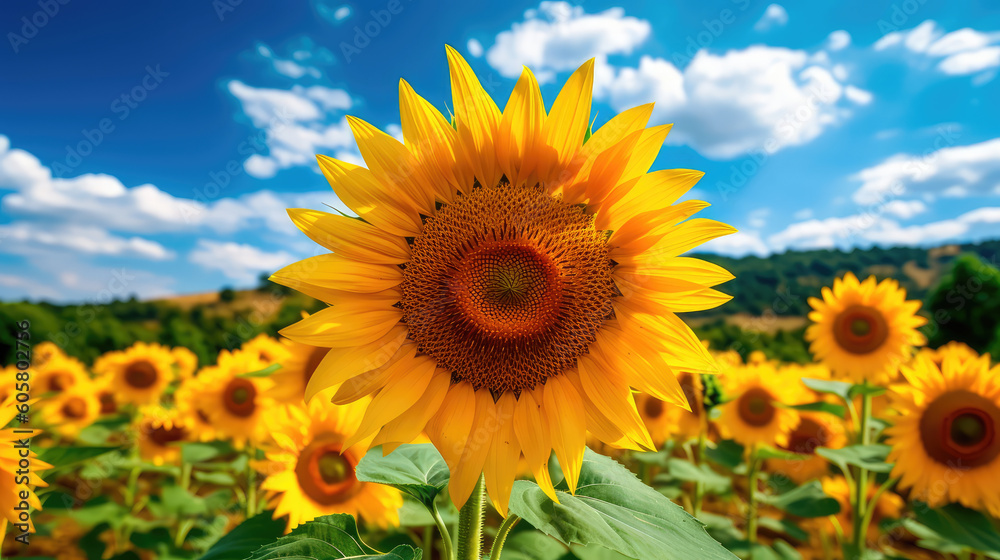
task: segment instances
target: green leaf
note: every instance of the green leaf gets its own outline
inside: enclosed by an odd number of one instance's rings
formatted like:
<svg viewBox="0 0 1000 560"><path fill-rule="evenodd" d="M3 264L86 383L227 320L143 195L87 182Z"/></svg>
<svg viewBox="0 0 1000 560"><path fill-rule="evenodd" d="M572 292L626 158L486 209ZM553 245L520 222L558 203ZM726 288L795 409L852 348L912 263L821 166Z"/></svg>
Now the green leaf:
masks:
<svg viewBox="0 0 1000 560"><path fill-rule="evenodd" d="M181 443L181 457L183 462L188 463L199 463L211 460L223 453L225 450L218 445L210 443L192 442Z"/></svg>
<svg viewBox="0 0 1000 560"><path fill-rule="evenodd" d="M785 534L794 539L799 541L806 542L809 540L809 534L804 530L789 519L785 518L780 520L772 517L764 516L759 516L758 523L761 528L765 528L780 534L781 533Z"/></svg>
<svg viewBox="0 0 1000 560"><path fill-rule="evenodd" d="M815 412L821 412L828 413L843 419L846 414L846 406L820 401L816 402L796 405L781 405L782 407L800 411Z"/></svg>
<svg viewBox="0 0 1000 560"><path fill-rule="evenodd" d="M705 486L705 491L714 494L721 494L727 492L731 486L731 482L730 478L715 472L706 464L698 466L686 460L678 458L672 458L667 461L667 466L670 476L679 480L691 482L702 482Z"/></svg>
<svg viewBox="0 0 1000 560"><path fill-rule="evenodd" d="M585 454L576 495L570 494L563 481L557 488L559 503L552 502L533 481L515 481L509 505L510 511L541 531L567 544L599 545L633 558L649 559L662 557L664 550L671 550L678 558L719 559L731 560L735 557L709 536L702 524L664 496L640 482L633 474L620 464L588 449Z"/></svg>
<svg viewBox="0 0 1000 560"><path fill-rule="evenodd" d="M881 444L871 444L867 445L853 445L838 449L816 447L816 453L838 466L843 471L848 471L848 465L862 467L875 473L889 473L894 465L885 461L891 448L887 445Z"/></svg>
<svg viewBox="0 0 1000 560"><path fill-rule="evenodd" d="M731 470L738 466L742 462L745 449L742 445L732 440L724 440L719 442L714 446L710 446L706 448L706 457L710 460L718 464Z"/></svg>
<svg viewBox="0 0 1000 560"><path fill-rule="evenodd" d="M803 378L802 383L814 391L826 394L832 394L837 396L846 401L851 401L851 397L850 393L853 386L849 383L839 381L809 378Z"/></svg>
<svg viewBox="0 0 1000 560"><path fill-rule="evenodd" d="M358 480L364 482L372 482L391 486L413 497L425 505L428 509L432 508L435 499L447 485L450 475L447 465L440 454L432 444L408 444L400 446L387 456L383 456L381 447L372 448L356 466L356 475Z"/></svg>
<svg viewBox="0 0 1000 560"><path fill-rule="evenodd" d="M195 480L206 483L221 486L234 486L237 482L232 474L220 471L209 472L195 471L191 474Z"/></svg>
<svg viewBox="0 0 1000 560"><path fill-rule="evenodd" d="M809 456L784 450L777 449L766 445L760 445L756 451L756 458L760 460L776 459L794 461L803 460L809 458Z"/></svg>
<svg viewBox="0 0 1000 560"><path fill-rule="evenodd" d="M840 506L837 500L825 494L819 482L815 480L806 484L799 486L788 492L766 498L767 503L792 515L806 518L823 517L839 513Z"/></svg>
<svg viewBox="0 0 1000 560"><path fill-rule="evenodd" d="M276 363L262 369L254 371L241 374L236 377L247 378L265 377L269 376L275 372L282 368L282 365Z"/></svg>
<svg viewBox="0 0 1000 560"><path fill-rule="evenodd" d="M62 446L58 447L45 448L38 450L38 459L59 468L70 466L98 457L111 452L121 450L121 447L109 447L105 446L95 447L83 447Z"/></svg>
<svg viewBox="0 0 1000 560"><path fill-rule="evenodd" d="M848 394L851 399L855 397L864 395L877 396L885 393L887 388L863 384L854 384L849 390Z"/></svg>
<svg viewBox="0 0 1000 560"><path fill-rule="evenodd" d="M281 518L275 520L271 518L273 512L267 511L245 521L220 539L202 556L200 560L242 560L248 557L261 546L273 541L281 536L286 526L286 521Z"/></svg>
<svg viewBox="0 0 1000 560"><path fill-rule="evenodd" d="M186 490L179 486L173 485L162 488L160 498L160 504L151 503L149 506L152 512L165 516L196 516L208 514L208 509L203 498L193 495Z"/></svg>
<svg viewBox="0 0 1000 560"><path fill-rule="evenodd" d="M916 502L912 507L917 521L931 530L945 540L991 555L1000 555L1000 533L994 521L982 513L957 504L950 504L938 509L933 509L922 503Z"/></svg>
<svg viewBox="0 0 1000 560"><path fill-rule="evenodd" d="M387 553L380 553L362 542L359 535L355 519L348 514L336 514L320 517L298 527L288 535L261 547L250 556L248 560L272 560L282 558L349 559L356 560L374 559L397 560L419 560L422 554L420 550L404 545L397 546Z"/></svg>

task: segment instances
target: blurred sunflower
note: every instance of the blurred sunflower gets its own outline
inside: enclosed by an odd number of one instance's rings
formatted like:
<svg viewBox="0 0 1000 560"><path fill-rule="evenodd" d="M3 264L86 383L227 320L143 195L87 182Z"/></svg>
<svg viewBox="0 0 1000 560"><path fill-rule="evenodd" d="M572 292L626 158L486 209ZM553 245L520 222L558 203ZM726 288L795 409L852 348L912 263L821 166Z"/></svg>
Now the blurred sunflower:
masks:
<svg viewBox="0 0 1000 560"><path fill-rule="evenodd" d="M206 386L210 383L215 366L209 366L202 369L197 376L183 380L174 394L174 401L189 434L190 439L203 442L212 441L218 438L218 432L213 424L206 411L209 406L219 406L215 403L210 403L203 399Z"/></svg>
<svg viewBox="0 0 1000 560"><path fill-rule="evenodd" d="M262 333L250 340L244 343L241 347L241 351L257 356L264 365L264 367L277 363L283 363L289 356L289 350L280 341Z"/></svg>
<svg viewBox="0 0 1000 560"><path fill-rule="evenodd" d="M653 105L640 106L616 116L588 138L594 61L587 62L571 76L547 113L534 74L525 69L502 113L461 56L449 47L455 126L404 81L400 85L403 144L359 119L347 117L368 169L320 156L319 165L339 196L361 219L307 210L289 210L295 225L333 253L307 259L279 271L271 279L333 305L281 331L291 340L332 349L309 382L306 398L327 387L338 387L336 403L375 395L352 443L377 433L379 443L409 442L424 429L451 469L450 497L462 506L484 472L489 497L503 514L522 452L542 488L555 500L547 464L554 449L570 488L575 491L587 431L615 446L650 450L654 446L635 406L632 388L680 406L686 401L673 371L716 371L711 356L675 312L712 308L730 298L710 288L733 277L715 264L678 256L708 240L736 231L729 226L706 219L687 219L708 205L699 201L676 202L703 174L692 170L665 170L647 174L670 127L646 127Z"/></svg>
<svg viewBox="0 0 1000 560"><path fill-rule="evenodd" d="M185 426L185 420L176 409L168 410L158 407L149 407L144 409L136 427L139 454L142 459L158 466L166 464L179 464L181 457L181 448L179 443L187 441L188 433Z"/></svg>
<svg viewBox="0 0 1000 560"><path fill-rule="evenodd" d="M0 369L0 403L6 402L9 397L15 393L17 380L16 378L17 374L20 370L14 364Z"/></svg>
<svg viewBox="0 0 1000 560"><path fill-rule="evenodd" d="M59 352L45 359L43 365L35 366L32 373L31 386L33 393L40 395L46 393L60 394L77 384L89 381L89 377L82 362L73 357L67 356Z"/></svg>
<svg viewBox="0 0 1000 560"><path fill-rule="evenodd" d="M922 345L927 341L916 329L927 322L916 314L921 305L919 301L906 301L906 292L893 278L877 283L874 275L861 282L849 271L842 279L835 279L833 288L823 287L822 298L810 298L809 303L813 310L808 315L813 324L805 331L812 353L835 372L859 383L866 381L882 385L891 381L899 364L910 357L914 346Z"/></svg>
<svg viewBox="0 0 1000 560"><path fill-rule="evenodd" d="M288 515L287 533L299 525L322 515L346 513L382 528L399 524L398 510L402 505L402 496L398 491L388 486L357 481L354 470L364 453L363 446L347 448L345 442L361 423L365 410L364 401L343 406L331 407L318 399L307 406L282 406L267 422L276 444L266 452L266 460L258 463L258 470L268 475L260 487L266 491L275 519Z"/></svg>
<svg viewBox="0 0 1000 560"><path fill-rule="evenodd" d="M110 375L115 389L118 402L140 405L156 404L174 376L174 358L169 349L158 344L138 342L124 351L114 353L102 367L106 367L104 375Z"/></svg>
<svg viewBox="0 0 1000 560"><path fill-rule="evenodd" d="M903 366L902 373L906 382L891 386L891 406L899 415L892 418L894 425L886 429L888 444L892 446L888 462L895 462L893 476L900 477L900 488L912 488L913 495L934 507L950 502L959 502L971 508L986 508L995 516L1000 515L1000 492L996 491L1000 465L1000 367L990 368L989 354L969 361L953 355L946 357L940 368L927 358L919 359L911 366Z"/></svg>
<svg viewBox="0 0 1000 560"><path fill-rule="evenodd" d="M24 523L19 517L19 512L15 508L22 500L26 500L31 507L41 511L41 505L34 491L35 487L46 487L47 485L38 474L40 471L51 469L52 465L39 460L35 452L30 450L27 459L20 455L21 450L15 446L16 441L37 436L42 430L21 428L0 429L0 506L2 513L0 520L0 540L5 536L8 523ZM0 426L6 426L13 421L18 412L15 398L9 398L0 405ZM27 520L30 532L35 532L30 514ZM28 461L28 466L25 470L20 463L24 460ZM18 471L27 471L26 477ZM26 493L27 498L22 498L22 493Z"/></svg>
<svg viewBox="0 0 1000 560"><path fill-rule="evenodd" d="M978 353L966 344L958 341L951 341L936 349L922 348L917 352L917 358L923 357L928 359L940 366L947 357L954 356L959 360L975 359L979 357Z"/></svg>
<svg viewBox="0 0 1000 560"><path fill-rule="evenodd" d="M174 366L178 378L183 380L192 377L197 369L198 363L197 355L186 347L179 346L171 348L171 354L174 359Z"/></svg>
<svg viewBox="0 0 1000 560"><path fill-rule="evenodd" d="M767 470L773 473L779 473L787 477L797 484L802 484L815 478L820 478L828 473L828 463L824 458L816 454L815 449L819 446L836 449L843 447L848 444L843 421L832 414L819 412L800 412L800 422L789 434L787 444L780 446L784 450L807 456L809 457L801 460L772 459L767 461Z"/></svg>
<svg viewBox="0 0 1000 560"><path fill-rule="evenodd" d="M671 418L668 413L670 408L676 408L675 406L649 395L639 394L634 396L637 409L654 445L658 447L671 438L673 434Z"/></svg>
<svg viewBox="0 0 1000 560"><path fill-rule="evenodd" d="M266 394L274 382L265 377L238 377L243 374L263 369L266 365L257 354L240 351L230 353L224 349L219 355L216 367L204 368L195 380L202 381L192 403L196 410L203 412L209 424L217 434L230 438L236 448L242 448L248 443L257 444L267 439L269 433L263 419L275 403Z"/></svg>
<svg viewBox="0 0 1000 560"><path fill-rule="evenodd" d="M42 341L32 348L31 355L31 365L37 368L44 365L50 360L56 357L65 357L66 355L60 347L51 341Z"/></svg>
<svg viewBox="0 0 1000 560"><path fill-rule="evenodd" d="M101 410L101 405L94 386L90 381L84 381L73 385L58 395L50 399L46 399L40 409L43 420L53 431L65 437L74 437L83 429L91 425L99 417Z"/></svg>
<svg viewBox="0 0 1000 560"><path fill-rule="evenodd" d="M270 377L274 385L269 394L276 400L283 403L300 405L304 403L305 390L316 369L329 352L329 348L311 346L286 339L285 344L287 349L288 357L284 360L282 368L273 373Z"/></svg>
<svg viewBox="0 0 1000 560"><path fill-rule="evenodd" d="M773 366L766 362L755 365L748 365L728 370L721 379L725 395L728 401L719 407L721 411L717 424L723 437L732 439L749 448L758 444L787 446L789 435L799 422L799 415L796 410L777 406L799 404L803 401L801 385L790 376L778 374Z"/></svg>
<svg viewBox="0 0 1000 560"><path fill-rule="evenodd" d="M117 414L119 408L119 404L112 378L109 376L102 376L93 380L92 385L100 405L100 414L105 415Z"/></svg>

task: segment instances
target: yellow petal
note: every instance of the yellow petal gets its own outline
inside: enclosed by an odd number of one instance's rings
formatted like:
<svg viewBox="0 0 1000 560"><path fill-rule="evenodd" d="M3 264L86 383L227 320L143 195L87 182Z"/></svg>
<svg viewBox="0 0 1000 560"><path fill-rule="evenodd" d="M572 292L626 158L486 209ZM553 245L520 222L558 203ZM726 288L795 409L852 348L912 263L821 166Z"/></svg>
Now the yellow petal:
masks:
<svg viewBox="0 0 1000 560"><path fill-rule="evenodd" d="M321 170L342 202L364 220L389 233L405 237L419 234L423 227L418 208L408 201L408 197L393 196L379 183L369 169L320 155L317 158Z"/></svg>
<svg viewBox="0 0 1000 560"><path fill-rule="evenodd" d="M648 250L644 258L659 258L663 259L678 256L710 240L737 232L736 228L717 221L699 218L694 218L683 222L667 229L652 247L646 247L640 242L627 247L621 245L610 252L610 257L623 264L631 264L630 259L634 256Z"/></svg>
<svg viewBox="0 0 1000 560"><path fill-rule="evenodd" d="M571 382L564 376L554 376L549 378L544 386L543 403L553 449L558 459L571 493L575 493L582 464L586 442L587 425L584 405L581 397Z"/></svg>
<svg viewBox="0 0 1000 560"><path fill-rule="evenodd" d="M688 200L659 211L644 212L629 219L616 230L609 241L610 246L633 255L646 251L668 236L676 234L675 229L676 224L690 217L701 210L710 206L707 202L695 200Z"/></svg>
<svg viewBox="0 0 1000 560"><path fill-rule="evenodd" d="M520 448L517 440L513 421L517 400L513 393L504 392L496 403L498 432L494 435L484 468L484 474L487 491L497 510L505 517L507 516L507 506L516 474L520 455ZM581 435L585 433L584 425Z"/></svg>
<svg viewBox="0 0 1000 560"><path fill-rule="evenodd" d="M662 210L673 204L696 184L705 174L700 171L685 169L667 169L652 172L642 176L634 185L625 192L613 196L615 202L606 210L597 214L598 229L617 229L632 216L651 210Z"/></svg>
<svg viewBox="0 0 1000 560"><path fill-rule="evenodd" d="M305 400L309 401L318 393L328 388L340 385L349 379L380 367L386 363L397 353L407 336L407 328L402 325L396 325L387 334L372 343L351 347L330 349L308 381L305 393Z"/></svg>
<svg viewBox="0 0 1000 560"><path fill-rule="evenodd" d="M578 359L578 369L582 386L587 397L597 405L617 427L623 431L624 435L647 450L655 450L655 447L639 415L630 389L620 374L612 369L604 367L590 356L584 356Z"/></svg>
<svg viewBox="0 0 1000 560"><path fill-rule="evenodd" d="M439 197L445 201L451 201L459 188L459 184L454 172L456 156L455 155L456 131L437 109L414 91L412 87L404 80L399 80L401 124L405 145L420 161L425 163L429 177L436 186Z"/></svg>
<svg viewBox="0 0 1000 560"><path fill-rule="evenodd" d="M594 58L586 62L571 75L556 98L543 127L543 134L547 146L554 150L555 160L551 162L552 170L562 170L566 165L583 146L583 140L590 122L593 82ZM542 177L551 181L554 177Z"/></svg>
<svg viewBox="0 0 1000 560"><path fill-rule="evenodd" d="M353 306L338 306L323 309L281 330L282 335L292 340L313 346L330 347L354 346L371 343L389 332L402 318L402 311L393 307L381 309L368 309L360 310Z"/></svg>
<svg viewBox="0 0 1000 560"><path fill-rule="evenodd" d="M307 209L287 209L288 214L295 225L314 241L333 252L356 260L378 264L400 264L408 261L410 257L410 249L404 238L383 231L359 219Z"/></svg>
<svg viewBox="0 0 1000 560"><path fill-rule="evenodd" d="M558 498L555 492L548 469L548 462L552 449L548 431L548 426L542 411L542 403L536 399L533 391L523 390L520 395L514 412L513 423L516 436L527 463L536 478L536 482L549 498L558 503Z"/></svg>
<svg viewBox="0 0 1000 560"><path fill-rule="evenodd" d="M457 506L465 503L482 475L487 456L495 436L500 432L495 405L490 391L484 389L475 392L475 413L468 439L464 447L460 461L461 466L457 471L452 473L449 483L449 493L453 502Z"/></svg>
<svg viewBox="0 0 1000 560"><path fill-rule="evenodd" d="M458 137L458 144L465 166L482 184L496 184L499 178L494 143L500 120L500 112L492 98L486 92L464 58L451 46L446 47L449 66ZM472 186L471 177L467 175L458 179L466 181L462 188L470 190Z"/></svg>
<svg viewBox="0 0 1000 560"><path fill-rule="evenodd" d="M537 81L531 71L525 67L510 97L501 117L496 148L498 159L502 169L512 184L517 184L526 179L536 166L536 147L546 116L545 108Z"/></svg>
<svg viewBox="0 0 1000 560"><path fill-rule="evenodd" d="M476 415L476 402L475 392L470 383L462 382L451 386L438 411L427 424L426 433L448 465L453 480L463 467L461 460ZM452 494L452 501L460 509L464 502L457 502ZM482 472L476 472L476 477Z"/></svg>
<svg viewBox="0 0 1000 560"><path fill-rule="evenodd" d="M324 254L302 260L285 267L274 273L271 279L277 283L295 288L302 283L339 290L363 293L372 293L384 291L398 286L403 276L402 271L398 266L382 264L372 264L333 254Z"/></svg>
<svg viewBox="0 0 1000 560"><path fill-rule="evenodd" d="M416 403L427 388L434 374L435 361L426 355L417 358L401 360L388 369L386 383L368 406L361 424L356 432L343 445L348 448L362 439L372 435L382 428L385 424L394 419Z"/></svg>
<svg viewBox="0 0 1000 560"><path fill-rule="evenodd" d="M404 145L394 138L368 123L355 117L348 116L347 120L355 137L359 149L370 171L392 196L405 197L423 214L431 216L435 200L434 187L419 162Z"/></svg>
<svg viewBox="0 0 1000 560"><path fill-rule="evenodd" d="M409 443L415 440L425 428L429 420L439 409L451 384L450 374L443 370L438 369L435 373L427 388L416 403L396 418L386 424L373 441L373 445L393 443Z"/></svg>
<svg viewBox="0 0 1000 560"><path fill-rule="evenodd" d="M398 375L402 372L416 367L418 361L415 357L417 349L416 344L409 342L402 345L393 355L388 362L379 367L344 380L339 386L330 401L336 405L343 405L353 402L371 394L390 382L393 377Z"/></svg>

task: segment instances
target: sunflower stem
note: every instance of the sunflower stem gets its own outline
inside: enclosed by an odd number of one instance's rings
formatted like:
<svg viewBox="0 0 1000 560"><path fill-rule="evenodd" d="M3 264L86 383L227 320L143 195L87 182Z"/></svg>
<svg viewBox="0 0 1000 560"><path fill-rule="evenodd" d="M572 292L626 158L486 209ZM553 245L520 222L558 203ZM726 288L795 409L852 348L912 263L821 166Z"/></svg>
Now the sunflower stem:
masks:
<svg viewBox="0 0 1000 560"><path fill-rule="evenodd" d="M247 452L248 454L247 471L246 475L247 481L246 508L246 518L249 519L255 516L257 503L256 472L252 463L256 460L256 446L250 445Z"/></svg>
<svg viewBox="0 0 1000 560"><path fill-rule="evenodd" d="M855 479L855 492L853 508L853 551L857 558L863 559L867 557L866 546L866 526L864 521L867 516L867 506L868 470L863 467L858 467ZM859 440L860 445L870 445L870 425L872 402L872 395L866 390L862 396L862 404L860 417ZM868 386L866 381L864 387Z"/></svg>
<svg viewBox="0 0 1000 560"><path fill-rule="evenodd" d="M457 555L457 560L480 560L481 556L484 517L485 513L485 486L484 477L481 475L469 498L460 510L459 519Z"/></svg>
<svg viewBox="0 0 1000 560"><path fill-rule="evenodd" d="M704 461L706 449L706 427L705 422L699 420L699 433L695 457L696 461L696 465L700 468ZM696 518L700 516L704 499L705 489L704 482L699 480L695 485L695 497L693 507L693 514Z"/></svg>
<svg viewBox="0 0 1000 560"><path fill-rule="evenodd" d="M432 514L433 518L441 537L443 545L443 558L446 560L453 560L453 544L451 535L447 525L444 521L441 515L436 503L434 503L432 509Z"/></svg>
<svg viewBox="0 0 1000 560"><path fill-rule="evenodd" d="M761 470L761 461L757 458L756 447L750 451L749 488L749 502L747 514L747 538L750 545L751 553L757 541L758 513L758 499L757 494L759 477Z"/></svg>
<svg viewBox="0 0 1000 560"><path fill-rule="evenodd" d="M521 518L510 513L504 520L499 528L493 543L490 556L490 560L500 560L502 549L509 534L513 527L517 525Z"/></svg>

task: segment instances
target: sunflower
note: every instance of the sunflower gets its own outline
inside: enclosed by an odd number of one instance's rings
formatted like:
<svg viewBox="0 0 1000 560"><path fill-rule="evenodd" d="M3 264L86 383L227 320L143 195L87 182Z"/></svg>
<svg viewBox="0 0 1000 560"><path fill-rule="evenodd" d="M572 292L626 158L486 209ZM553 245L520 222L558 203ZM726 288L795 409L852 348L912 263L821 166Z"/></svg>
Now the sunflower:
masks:
<svg viewBox="0 0 1000 560"><path fill-rule="evenodd" d="M60 394L77 384L87 382L89 377L83 364L78 359L59 353L55 353L45 359L42 365L34 366L31 382L32 393L39 395L50 393Z"/></svg>
<svg viewBox="0 0 1000 560"><path fill-rule="evenodd" d="M56 357L66 357L66 355L60 347L51 341L43 341L36 345L31 352L31 365L37 368L46 364L47 362Z"/></svg>
<svg viewBox="0 0 1000 560"><path fill-rule="evenodd" d="M183 380L173 395L179 415L183 418L184 424L189 433L190 440L205 442L216 440L219 434L206 411L210 406L218 406L204 399L206 388L211 382L215 365L201 369L196 376Z"/></svg>
<svg viewBox="0 0 1000 560"><path fill-rule="evenodd" d="M14 509L23 501L27 501L30 506L38 511L43 508L34 492L34 488L48 486L37 473L43 470L51 469L52 465L39 460L34 451L28 450L28 457L21 456L22 449L17 446L18 441L33 437L41 432L40 429L11 428L0 429L0 507L3 513L0 519L0 541L6 532L8 522L16 524L27 523L31 532L35 532L30 513ZM17 402L14 398L9 398L0 405L0 427L9 425L18 413L16 406ZM28 461L27 469L22 465L22 461Z"/></svg>
<svg viewBox="0 0 1000 560"><path fill-rule="evenodd" d="M241 351L231 352L224 350L219 355L217 365L203 370L195 380L200 381L198 394L194 395L192 404L194 409L203 413L217 434L231 439L235 447L242 448L248 443L255 445L269 437L264 418L274 403L266 393L274 383L266 377L239 377L243 374L263 369L266 365L260 360L259 355Z"/></svg>
<svg viewBox="0 0 1000 560"><path fill-rule="evenodd" d="M258 463L258 470L268 475L260 487L267 492L270 507L274 509L274 519L288 515L288 531L319 516L337 513L346 513L383 528L399 524L398 511L402 504L402 495L391 487L358 481L354 470L364 453L364 446L345 447L346 440L361 424L365 410L364 401L333 408L317 399L307 406L282 406L268 423L276 444L266 452L266 460Z"/></svg>
<svg viewBox="0 0 1000 560"><path fill-rule="evenodd" d="M789 435L799 422L799 415L796 410L780 406L803 403L803 392L797 379L778 373L773 366L766 363L737 367L725 373L721 380L727 402L719 407L721 411L717 424L723 437L733 439L749 448L758 444L788 446Z"/></svg>
<svg viewBox="0 0 1000 560"><path fill-rule="evenodd" d="M303 405L303 399L307 385L319 365L329 352L329 348L311 346L286 339L284 340L288 357L284 360L282 368L272 374L269 378L275 383L269 394L280 403Z"/></svg>
<svg viewBox="0 0 1000 560"><path fill-rule="evenodd" d="M9 397L15 393L17 382L17 374L21 371L14 364L0 369L0 403L6 402Z"/></svg>
<svg viewBox="0 0 1000 560"><path fill-rule="evenodd" d="M153 343L138 342L124 351L113 354L104 365L106 374L111 376L119 402L140 405L156 404L174 376L174 357L166 347Z"/></svg>
<svg viewBox="0 0 1000 560"><path fill-rule="evenodd" d="M900 488L912 488L913 495L934 507L950 502L959 502L974 509L985 508L995 515L1000 515L1000 494L997 490L997 479L1000 474L1000 389L1000 365L991 369L988 354L973 360L963 360L954 355L946 357L940 368L928 359L918 359L911 367L903 366L902 373L906 382L891 386L891 406L899 414L893 418L894 425L885 430L892 447L888 461L895 462L893 476L900 476Z"/></svg>
<svg viewBox="0 0 1000 560"><path fill-rule="evenodd" d="M174 367L178 378L183 380L192 377L197 369L198 363L197 355L186 347L173 347L170 352L174 359Z"/></svg>
<svg viewBox="0 0 1000 560"><path fill-rule="evenodd" d="M812 479L821 477L828 473L828 463L824 458L816 454L815 449L819 446L836 449L843 447L848 443L843 422L835 416L828 413L818 412L801 412L799 424L789 434L787 444L779 446L784 450L807 456L806 458L799 460L772 459L767 461L767 469L772 473L778 473L787 477L797 484L802 484Z"/></svg>
<svg viewBox="0 0 1000 560"><path fill-rule="evenodd" d="M83 429L91 425L99 416L101 412L101 404L97 396L97 392L92 382L86 381L74 385L52 399L47 399L41 408L42 418L47 425L51 426L53 431L65 437L74 437Z"/></svg>
<svg viewBox="0 0 1000 560"><path fill-rule="evenodd" d="M922 348L917 352L917 357L925 357L929 359L939 366L940 366L947 357L953 355L962 360L979 358L979 354L973 349L964 343L956 341L951 341L935 349Z"/></svg>
<svg viewBox="0 0 1000 560"><path fill-rule="evenodd" d="M813 324L808 327L805 337L811 342L810 349L814 355L838 374L845 376L858 383L866 381L883 385L891 381L899 364L910 357L913 347L922 345L927 341L916 329L927 322L915 313L920 309L920 301L905 301L906 293L894 279L887 279L877 284L874 275L861 282L850 271L841 279L835 279L833 288L823 287L822 298L810 298L809 303L813 310L808 315Z"/></svg>
<svg viewBox="0 0 1000 560"><path fill-rule="evenodd" d="M168 410L158 407L149 407L143 410L142 416L136 426L139 453L141 458L158 466L166 464L179 464L181 457L181 448L179 444L189 438L184 419L176 409Z"/></svg>
<svg viewBox="0 0 1000 560"><path fill-rule="evenodd" d="M457 506L465 503L483 472L492 502L504 513L522 452L543 488L556 498L546 466L554 449L570 487L575 491L587 430L617 447L653 448L631 394L634 389L682 406L686 399L672 371L715 371L713 359L675 312L712 308L730 299L710 287L733 278L720 267L680 255L706 241L736 230L708 219L686 219L708 205L699 201L676 202L703 174L692 170L666 170L648 173L670 126L645 127L653 107L648 104L619 114L588 138L594 61L587 62L571 76L547 113L534 75L525 68L502 114L460 54L448 47L455 117L453 125L404 81L400 83L402 143L355 117L347 117L368 168L320 156L318 163L339 197L360 219L308 210L289 210L295 225L331 252L282 268L272 279L333 305L281 331L286 337L304 344L332 348L308 384L307 399L326 387L337 387L336 403L374 395L352 444L374 433L379 444L409 442L424 429L451 469L450 496Z"/></svg>
<svg viewBox="0 0 1000 560"><path fill-rule="evenodd" d="M119 410L119 403L112 377L106 375L94 379L92 385L100 405L100 415L111 415L116 414Z"/></svg>
<svg viewBox="0 0 1000 560"><path fill-rule="evenodd" d="M279 341L263 333L258 335L254 338L244 343L241 347L241 351L257 356L265 367L277 363L283 363L289 356L289 350Z"/></svg>

